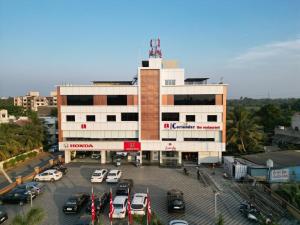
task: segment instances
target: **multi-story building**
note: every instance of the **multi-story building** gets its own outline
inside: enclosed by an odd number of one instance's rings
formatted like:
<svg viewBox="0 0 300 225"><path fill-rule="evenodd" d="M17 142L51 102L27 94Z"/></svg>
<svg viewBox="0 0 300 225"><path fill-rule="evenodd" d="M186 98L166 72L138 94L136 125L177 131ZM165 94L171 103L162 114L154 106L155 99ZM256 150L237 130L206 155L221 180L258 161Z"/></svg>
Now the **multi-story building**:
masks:
<svg viewBox="0 0 300 225"><path fill-rule="evenodd" d="M51 96L49 97L44 97L39 95L39 92L31 91L25 96L22 96L14 97L14 105L16 106L20 106L26 109L30 109L34 111L37 111L39 106L56 106L57 104L56 90L55 92L51 92Z"/></svg>
<svg viewBox="0 0 300 225"><path fill-rule="evenodd" d="M57 145L58 135L58 133L57 128L58 128L57 121L57 117L46 116L44 117L39 117L43 122L44 126L47 131L47 137L48 144L49 146L56 145Z"/></svg>
<svg viewBox="0 0 300 225"><path fill-rule="evenodd" d="M219 162L225 149L226 137L226 107L227 85L223 84L207 84L207 78L184 78L184 69L178 67L174 61L163 61L161 57L150 55L149 60L142 61L142 65L138 69L138 77L133 81L96 81L91 85L62 85L57 88L59 141L59 149L65 152L65 159L66 163L70 162L73 151L96 151L101 152L101 163L110 162L113 153L123 151L128 152L128 161L133 161L137 159L142 163L155 163L163 165L179 165L186 161L199 163L212 163Z"/></svg>

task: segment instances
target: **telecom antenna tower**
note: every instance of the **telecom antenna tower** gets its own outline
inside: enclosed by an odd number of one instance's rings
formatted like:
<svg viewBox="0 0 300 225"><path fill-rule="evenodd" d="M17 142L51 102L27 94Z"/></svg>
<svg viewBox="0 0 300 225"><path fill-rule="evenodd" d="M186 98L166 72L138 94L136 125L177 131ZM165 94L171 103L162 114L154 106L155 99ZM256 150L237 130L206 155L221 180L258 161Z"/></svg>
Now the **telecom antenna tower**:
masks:
<svg viewBox="0 0 300 225"><path fill-rule="evenodd" d="M162 58L162 55L160 47L160 40L159 38L157 39L151 39L150 41L150 45L151 49L149 51L149 57L152 58Z"/></svg>

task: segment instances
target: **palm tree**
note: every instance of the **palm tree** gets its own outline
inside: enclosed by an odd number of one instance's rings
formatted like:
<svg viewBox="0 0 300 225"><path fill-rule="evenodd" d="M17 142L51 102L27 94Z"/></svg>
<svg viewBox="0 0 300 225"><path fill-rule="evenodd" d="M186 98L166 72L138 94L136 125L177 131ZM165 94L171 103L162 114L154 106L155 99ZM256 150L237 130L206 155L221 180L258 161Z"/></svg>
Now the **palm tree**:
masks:
<svg viewBox="0 0 300 225"><path fill-rule="evenodd" d="M262 149L262 142L264 138L264 134L261 128L257 123L257 118L253 117L245 108L238 106L233 109L229 114L229 119L227 122L227 135L228 139L227 144L240 152L246 153L248 150L255 151Z"/></svg>
<svg viewBox="0 0 300 225"><path fill-rule="evenodd" d="M27 214L22 216L23 215L19 215L15 216L15 217L12 222L11 225L36 225L40 224L43 220L45 215L44 212L44 210L40 208L31 208Z"/></svg>

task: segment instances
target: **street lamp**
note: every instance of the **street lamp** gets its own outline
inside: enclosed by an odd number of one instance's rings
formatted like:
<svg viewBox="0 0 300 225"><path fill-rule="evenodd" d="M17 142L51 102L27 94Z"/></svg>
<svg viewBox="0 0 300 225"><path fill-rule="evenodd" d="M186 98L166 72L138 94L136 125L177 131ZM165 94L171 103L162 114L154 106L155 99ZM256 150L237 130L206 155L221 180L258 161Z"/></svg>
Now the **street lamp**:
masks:
<svg viewBox="0 0 300 225"><path fill-rule="evenodd" d="M214 200L215 215L215 221L217 218L217 196L221 193L217 192L214 192L214 198L215 202Z"/></svg>

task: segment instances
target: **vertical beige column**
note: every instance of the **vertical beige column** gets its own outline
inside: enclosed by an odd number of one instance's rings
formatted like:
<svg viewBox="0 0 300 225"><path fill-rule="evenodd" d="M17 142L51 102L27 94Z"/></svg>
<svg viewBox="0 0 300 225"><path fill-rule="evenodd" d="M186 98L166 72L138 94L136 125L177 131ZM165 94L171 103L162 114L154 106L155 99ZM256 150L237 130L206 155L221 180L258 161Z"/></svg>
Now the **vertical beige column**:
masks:
<svg viewBox="0 0 300 225"><path fill-rule="evenodd" d="M201 157L200 159L201 155L201 152L198 152L198 165L202 164L201 163Z"/></svg>
<svg viewBox="0 0 300 225"><path fill-rule="evenodd" d="M107 151L103 150L101 152L101 164L105 164L106 162L106 152Z"/></svg>
<svg viewBox="0 0 300 225"><path fill-rule="evenodd" d="M178 164L181 165L182 163L182 153L180 150L178 153Z"/></svg>
<svg viewBox="0 0 300 225"><path fill-rule="evenodd" d="M66 148L65 153L65 163L69 163L71 160L71 155L70 150L67 150Z"/></svg>
<svg viewBox="0 0 300 225"><path fill-rule="evenodd" d="M162 160L162 151L159 151L159 161L160 165L161 165L163 161Z"/></svg>

